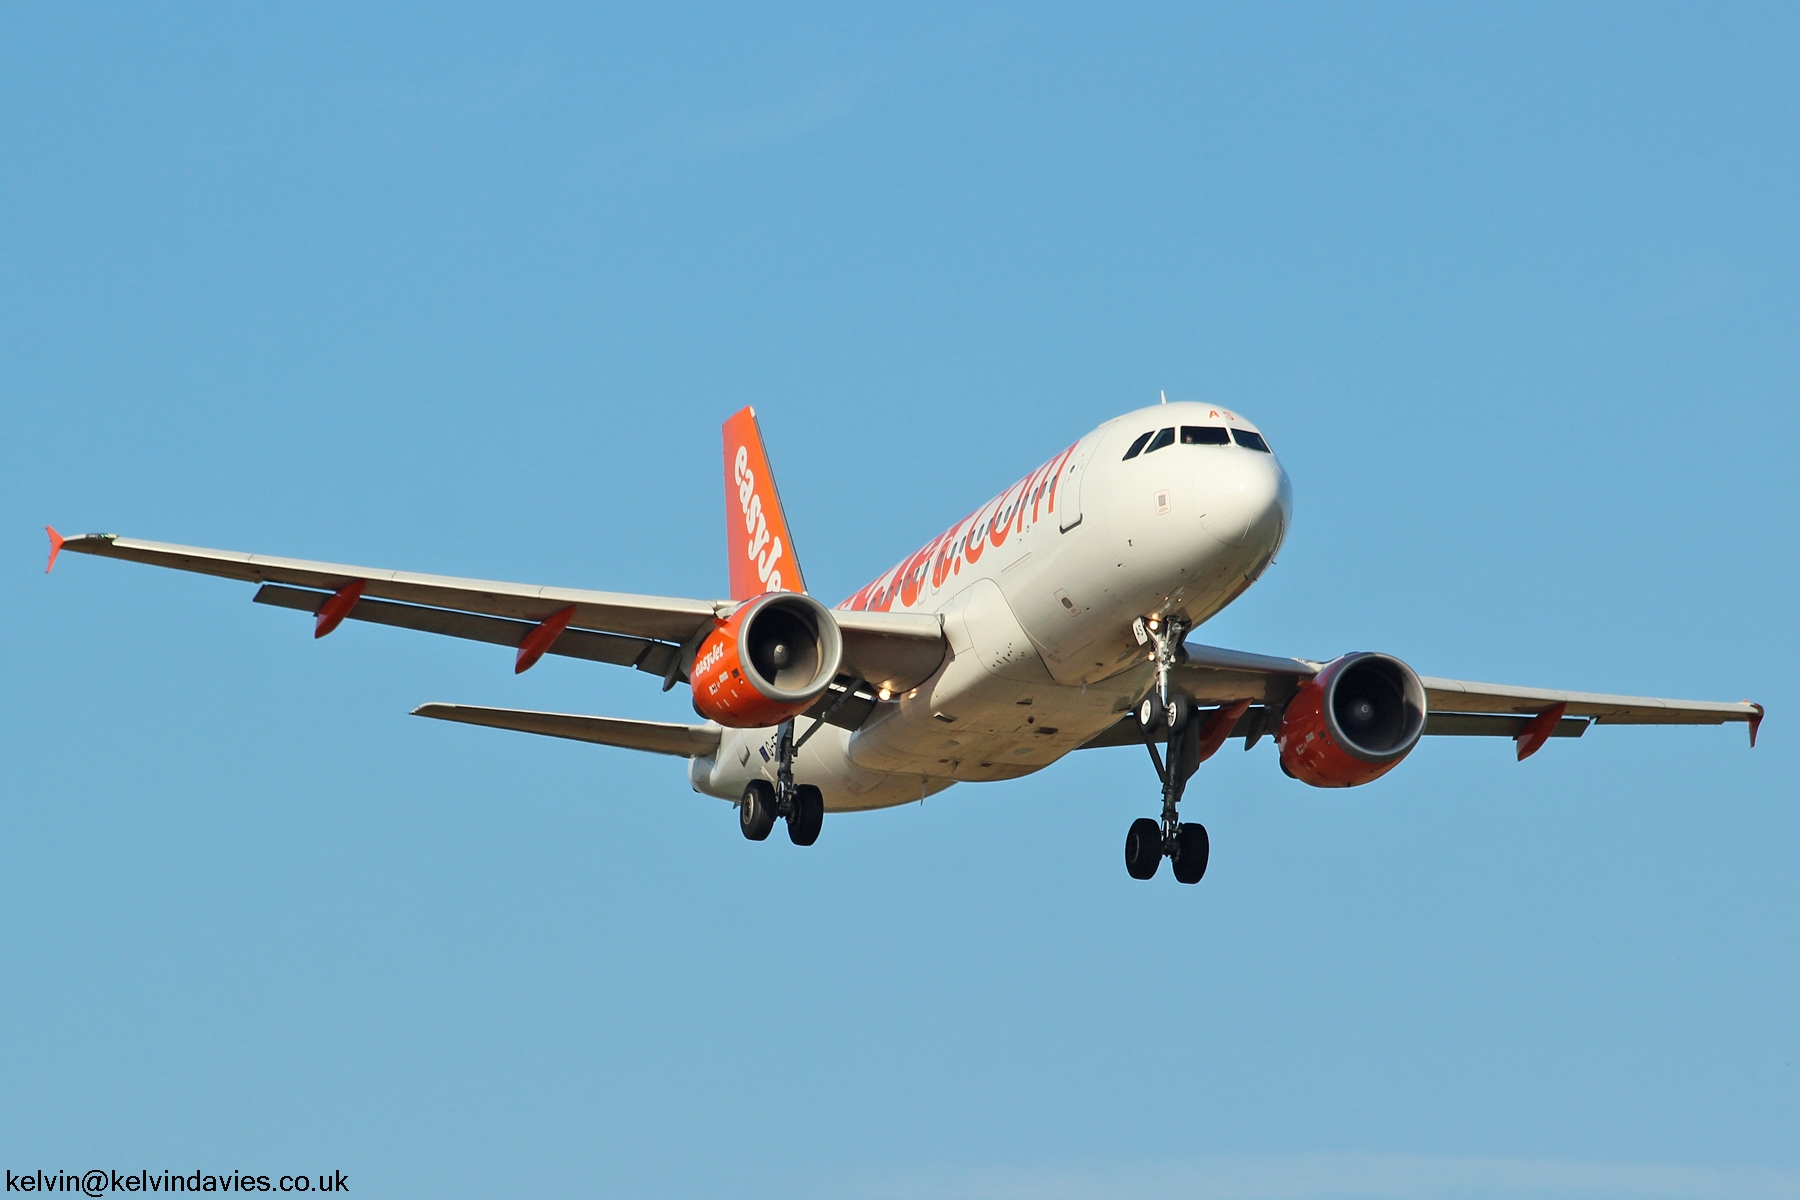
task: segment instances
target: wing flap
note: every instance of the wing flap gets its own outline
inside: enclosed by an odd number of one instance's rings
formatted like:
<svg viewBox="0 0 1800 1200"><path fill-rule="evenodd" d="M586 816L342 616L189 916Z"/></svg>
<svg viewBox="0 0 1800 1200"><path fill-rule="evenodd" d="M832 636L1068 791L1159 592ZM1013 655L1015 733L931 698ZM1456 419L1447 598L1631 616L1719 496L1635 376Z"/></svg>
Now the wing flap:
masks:
<svg viewBox="0 0 1800 1200"><path fill-rule="evenodd" d="M1532 717L1491 714L1443 712L1433 712L1428 714L1423 733L1428 736L1489 736L1518 738ZM1592 721L1584 717L1564 717L1550 730L1549 737L1582 737Z"/></svg>
<svg viewBox="0 0 1800 1200"><path fill-rule="evenodd" d="M1517 738L1531 718L1527 716L1473 713L1433 713L1427 719L1423 734L1429 736L1484 736ZM1082 745L1081 749L1139 745L1145 741L1133 714L1129 713ZM1274 733L1272 716L1278 716L1266 707L1253 706L1239 718L1227 738L1246 738L1246 749L1262 736ZM1584 717L1564 717L1548 736L1562 738L1581 738L1592 721ZM1151 740L1161 743L1167 740L1166 730L1158 729ZM1211 710L1198 710L1195 719L1203 719Z"/></svg>
<svg viewBox="0 0 1800 1200"><path fill-rule="evenodd" d="M575 714L550 713L430 702L412 711L413 715L682 757L706 756L716 752L722 733L716 726L678 724Z"/></svg>
<svg viewBox="0 0 1800 1200"><path fill-rule="evenodd" d="M949 649L941 618L934 614L903 614L836 609L831 611L844 640L845 670L854 673L874 687L896 692L907 691L929 679L942 663Z"/></svg>
<svg viewBox="0 0 1800 1200"><path fill-rule="evenodd" d="M350 609L345 618L516 648L537 626L530 622L378 600L361 599ZM567 629L551 645L546 653L630 667L661 677L681 648L669 643L585 630ZM264 584L253 597L256 603L315 613L332 594L274 584Z"/></svg>
<svg viewBox="0 0 1800 1200"><path fill-rule="evenodd" d="M1184 661L1173 669L1172 677L1179 682L1180 689L1200 703L1226 703L1248 698L1279 707L1284 706L1300 683L1318 673L1319 665L1305 660L1262 655L1190 643L1183 645Z"/></svg>

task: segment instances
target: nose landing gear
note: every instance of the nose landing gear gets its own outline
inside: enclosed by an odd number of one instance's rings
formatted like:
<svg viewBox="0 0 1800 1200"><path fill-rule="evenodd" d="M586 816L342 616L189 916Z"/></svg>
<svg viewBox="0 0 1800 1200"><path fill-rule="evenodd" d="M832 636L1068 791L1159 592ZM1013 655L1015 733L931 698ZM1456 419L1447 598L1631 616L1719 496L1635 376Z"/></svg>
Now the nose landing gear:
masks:
<svg viewBox="0 0 1800 1200"><path fill-rule="evenodd" d="M1143 623L1144 638L1154 642L1158 684L1140 704L1136 716L1154 767L1163 785L1163 806L1160 820L1145 817L1135 820L1128 831L1125 852L1128 873L1137 880L1153 878L1163 857L1171 858L1174 876L1180 883L1195 884L1204 876L1210 856L1210 841L1204 825L1180 822L1178 808L1187 782L1200 762L1197 739L1186 735L1191 732L1193 705L1187 696L1169 691L1169 670L1179 661L1185 625L1175 619ZM1167 731L1167 762L1158 753L1154 739L1160 731Z"/></svg>

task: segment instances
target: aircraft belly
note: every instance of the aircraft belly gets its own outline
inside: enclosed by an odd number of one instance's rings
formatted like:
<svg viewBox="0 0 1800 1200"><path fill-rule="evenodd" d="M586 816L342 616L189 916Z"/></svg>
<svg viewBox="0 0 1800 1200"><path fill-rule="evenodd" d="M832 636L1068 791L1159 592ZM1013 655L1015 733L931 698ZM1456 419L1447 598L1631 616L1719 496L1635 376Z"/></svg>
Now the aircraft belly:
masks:
<svg viewBox="0 0 1800 1200"><path fill-rule="evenodd" d="M795 782L820 787L827 812L853 811L911 803L949 786L954 780L926 777L922 771L903 774L869 770L852 763L845 752L850 735L846 730L828 724L805 743L794 760ZM696 791L735 802L752 778L775 782L774 749L779 730L773 728L728 730L715 756L690 760L690 780Z"/></svg>
<svg viewBox="0 0 1800 1200"><path fill-rule="evenodd" d="M937 675L895 703L881 706L869 723L848 740L848 757L858 767L873 771L914 773L970 781L1015 778L1047 766L1109 726L1136 698L1127 688L1062 686L1048 676L1034 650L1020 651L1027 641L991 583L985 588L973 588L969 613L946 610L946 629L952 643L952 655Z"/></svg>

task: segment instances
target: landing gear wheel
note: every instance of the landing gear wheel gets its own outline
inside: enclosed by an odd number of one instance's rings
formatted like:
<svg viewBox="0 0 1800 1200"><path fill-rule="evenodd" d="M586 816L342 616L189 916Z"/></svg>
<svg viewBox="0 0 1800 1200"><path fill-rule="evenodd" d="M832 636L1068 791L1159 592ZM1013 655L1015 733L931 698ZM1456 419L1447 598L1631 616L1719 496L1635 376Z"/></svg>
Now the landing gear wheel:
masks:
<svg viewBox="0 0 1800 1200"><path fill-rule="evenodd" d="M769 782L760 779L750 781L745 788L740 804L740 827L743 834L748 840L761 841L768 837L776 820L774 788Z"/></svg>
<svg viewBox="0 0 1800 1200"><path fill-rule="evenodd" d="M1137 718L1140 731L1146 734L1156 731L1163 725L1165 718L1162 700L1156 692L1152 692L1143 699L1137 709Z"/></svg>
<svg viewBox="0 0 1800 1200"><path fill-rule="evenodd" d="M1209 836L1204 826L1197 823L1184 823L1179 826L1176 851L1172 865L1173 873L1178 881L1185 884L1197 884L1206 872L1210 853Z"/></svg>
<svg viewBox="0 0 1800 1200"><path fill-rule="evenodd" d="M795 845L810 846L816 841L821 831L824 812L823 796L819 788L812 785L799 785L795 790L790 812L786 819L789 837Z"/></svg>
<svg viewBox="0 0 1800 1200"><path fill-rule="evenodd" d="M1169 697L1165 707L1165 721L1169 734L1172 738L1182 732L1188 723L1192 710L1192 702L1184 695L1177 693Z"/></svg>
<svg viewBox="0 0 1800 1200"><path fill-rule="evenodd" d="M1135 879L1148 880L1156 874L1163 854L1161 826L1155 819L1139 818L1132 823L1128 832L1125 849L1127 872Z"/></svg>

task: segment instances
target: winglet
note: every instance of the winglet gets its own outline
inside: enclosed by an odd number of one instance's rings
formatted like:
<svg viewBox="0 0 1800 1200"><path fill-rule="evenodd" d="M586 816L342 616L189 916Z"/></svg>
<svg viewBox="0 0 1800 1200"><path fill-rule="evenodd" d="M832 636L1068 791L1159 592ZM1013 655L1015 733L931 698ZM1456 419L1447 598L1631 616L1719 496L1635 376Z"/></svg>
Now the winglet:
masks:
<svg viewBox="0 0 1800 1200"><path fill-rule="evenodd" d="M50 573L59 554L65 543L66 539L52 527L47 525L45 528L50 540L50 551L45 573Z"/></svg>
<svg viewBox="0 0 1800 1200"><path fill-rule="evenodd" d="M1755 709L1755 715L1751 717L1748 724L1749 732L1749 739L1751 748L1755 747L1759 729L1765 714L1764 707L1760 704L1752 704Z"/></svg>
<svg viewBox="0 0 1800 1200"><path fill-rule="evenodd" d="M806 592L805 585L753 408L746 407L733 414L723 425L730 593L732 600L745 600L764 593L781 591Z"/></svg>

